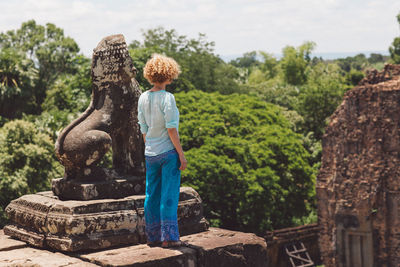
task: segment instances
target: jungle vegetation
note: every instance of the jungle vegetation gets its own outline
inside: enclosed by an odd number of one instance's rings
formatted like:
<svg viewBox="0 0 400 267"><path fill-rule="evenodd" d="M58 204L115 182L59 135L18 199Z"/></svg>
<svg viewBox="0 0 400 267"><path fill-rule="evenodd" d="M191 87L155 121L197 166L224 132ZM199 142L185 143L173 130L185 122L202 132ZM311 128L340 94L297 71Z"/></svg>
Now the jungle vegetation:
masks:
<svg viewBox="0 0 400 267"><path fill-rule="evenodd" d="M143 91L150 88L150 84L143 78L142 70L147 59L154 53L161 53L175 58L183 70L178 80L166 88L174 94L181 114L180 135L188 162L188 169L182 173L182 184L194 187L203 199L206 217L213 226L261 234L265 231L304 224L316 221L315 183L321 159L321 140L329 117L340 103L344 93L356 85L365 75L366 70L372 68L382 69L386 62L400 63L400 37L395 38L389 49L390 57L377 54L355 56L333 60L311 57L317 43L306 42L297 47L288 45L282 49L282 58L277 58L265 51L250 51L229 62L224 62L214 51L214 44L203 33L194 38L181 35L175 30L160 27L143 31L143 41L134 40L129 43L129 51L138 71L137 79ZM54 24L38 25L33 19L23 23L19 29L0 33L0 229L7 221L4 210L10 201L24 194L50 190L51 179L62 176L64 171L54 155L54 143L60 130L85 110L89 103L91 94L90 59L82 54L77 43Z"/></svg>

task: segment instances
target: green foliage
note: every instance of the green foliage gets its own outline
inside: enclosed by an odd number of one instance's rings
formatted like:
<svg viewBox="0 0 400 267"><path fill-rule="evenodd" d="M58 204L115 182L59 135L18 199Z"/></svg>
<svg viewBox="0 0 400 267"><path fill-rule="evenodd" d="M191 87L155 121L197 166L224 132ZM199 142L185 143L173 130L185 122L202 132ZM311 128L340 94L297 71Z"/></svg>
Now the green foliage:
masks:
<svg viewBox="0 0 400 267"><path fill-rule="evenodd" d="M360 71L364 70L365 68L369 66L369 62L365 55L361 53L353 57L348 57L335 60L339 67L346 72L350 72L352 68L353 69Z"/></svg>
<svg viewBox="0 0 400 267"><path fill-rule="evenodd" d="M400 37L396 37L393 41L391 46L389 48L390 55L392 60L395 64L400 64ZM400 26L400 12L396 17L399 24Z"/></svg>
<svg viewBox="0 0 400 267"><path fill-rule="evenodd" d="M260 52L260 53L264 60L260 67L261 70L265 73L267 78L270 79L275 78L278 73L278 60L271 54L261 51Z"/></svg>
<svg viewBox="0 0 400 267"><path fill-rule="evenodd" d="M46 97L42 105L43 110L49 111L54 109L63 110L67 110L71 112L82 112L89 106L91 91L91 65L89 59L81 56L77 58L76 73L72 75L67 73L59 76L46 93Z"/></svg>
<svg viewBox="0 0 400 267"><path fill-rule="evenodd" d="M231 61L229 65L234 66L239 73L239 77L236 77L236 80L242 85L247 83L251 85L259 84L276 77L279 71L277 59L271 54L261 51L257 52L253 50L252 52L246 53L243 56ZM259 58L262 59L264 60L260 62Z"/></svg>
<svg viewBox="0 0 400 267"><path fill-rule="evenodd" d="M298 106L296 109L303 118L305 122L304 128L305 132L313 132L316 139L321 140L326 124L326 120L335 110L339 104L346 88L344 78L341 74L339 67L333 64L327 64L320 63L310 70L308 76L309 76L307 84L306 84L300 88Z"/></svg>
<svg viewBox="0 0 400 267"><path fill-rule="evenodd" d="M8 123L8 119L1 116L0 117L0 127L2 127L7 121Z"/></svg>
<svg viewBox="0 0 400 267"><path fill-rule="evenodd" d="M34 123L40 131L49 135L55 143L58 133L72 121L76 118L89 106L91 89L91 79L90 75L91 69L90 63L88 59L83 57L78 57L79 65L75 68L77 69L75 74L64 74L59 76L59 77L46 92L46 97L42 105L43 112L39 115L24 115L23 119Z"/></svg>
<svg viewBox="0 0 400 267"><path fill-rule="evenodd" d="M310 212L313 203L313 172L308 162L309 155L302 145L301 136L289 129L290 123L281 115L282 109L274 105L263 102L254 97L233 94L229 96L224 96L216 93L208 94L198 91L175 94L181 114L180 137L189 162L187 171L183 172L182 177L183 183L194 187L203 198L206 216L216 225L226 228L257 232L261 233L267 229L290 226L294 217L301 217Z"/></svg>
<svg viewBox="0 0 400 267"><path fill-rule="evenodd" d="M51 139L54 144L60 131L68 125L72 121L79 116L80 113L72 113L68 111L64 110L52 109L54 110L44 111L39 115L25 115L21 118L25 121L33 123L38 130L43 133L47 134Z"/></svg>
<svg viewBox="0 0 400 267"><path fill-rule="evenodd" d="M35 106L34 89L35 82L37 81L38 74L33 61L27 58L25 54L18 50L13 48L4 48L0 50L0 116L8 118L13 118L20 117L23 112L29 112Z"/></svg>
<svg viewBox="0 0 400 267"><path fill-rule="evenodd" d="M271 80L253 85L251 84L248 85L247 90L256 94L259 98L264 100L267 102L275 104L286 108L292 110L296 108L298 100L299 88L295 86L288 84L283 83L275 80Z"/></svg>
<svg viewBox="0 0 400 267"><path fill-rule="evenodd" d="M53 144L49 136L38 131L34 124L20 120L15 120L5 124L0 130L0 206L3 211L10 201L22 195L50 189L50 183L51 179L61 175L61 167L55 159ZM0 217L4 218L4 213Z"/></svg>
<svg viewBox="0 0 400 267"><path fill-rule="evenodd" d="M57 78L60 74L75 73L75 68L79 62L77 56L79 51L79 47L73 39L65 36L63 30L50 23L45 26L38 25L33 19L22 24L21 28L17 30L11 30L5 33L0 33L0 50L13 49L19 53L23 54L34 63L37 70L38 77L34 84L33 97L33 103L37 106L29 112L39 114L41 111L40 106L46 96L46 91ZM31 87L20 86L21 95L31 95ZM0 62L0 72L4 70ZM21 60L15 57L15 63ZM23 109L23 107L16 105L16 108Z"/></svg>
<svg viewBox="0 0 400 267"><path fill-rule="evenodd" d="M371 64L379 63L380 62L384 62L385 60L384 56L380 54L375 53L371 53L369 59L368 57L368 62Z"/></svg>
<svg viewBox="0 0 400 267"><path fill-rule="evenodd" d="M278 74L279 73L279 69L278 60L271 54L266 53L266 52L261 51L259 52L263 59L263 62L260 62L259 66L249 69L250 74L248 78L248 84L253 85L262 83L267 81L271 81L271 79L274 79Z"/></svg>
<svg viewBox="0 0 400 267"><path fill-rule="evenodd" d="M392 44L389 49L390 54L392 61L396 64L400 64L400 37L396 37L393 41Z"/></svg>
<svg viewBox="0 0 400 267"><path fill-rule="evenodd" d="M235 59L230 61L230 64L236 67L241 68L250 68L255 66L259 66L261 63L257 58L257 53L256 51L252 51L250 52L244 53L242 57L239 57Z"/></svg>
<svg viewBox="0 0 400 267"><path fill-rule="evenodd" d="M24 52L33 60L38 64L39 75L43 82L47 83L55 80L59 73L64 73L73 72L75 59L79 51L79 47L73 39L69 37L65 37L62 29L55 26L54 24L48 23L44 26L36 24L36 23L33 19L22 24L21 28L15 31L14 30L3 33L0 34L0 47L4 48L11 47L17 48Z"/></svg>
<svg viewBox="0 0 400 267"><path fill-rule="evenodd" d="M299 85L304 84L307 80L306 70L308 65L310 61L310 55L316 44L312 42L307 42L302 45L297 48L297 49L291 46L286 46L283 50L283 57L281 60L280 65L282 69L284 77L285 82L294 85Z"/></svg>
<svg viewBox="0 0 400 267"><path fill-rule="evenodd" d="M358 85L359 82L363 79L365 75L364 72L353 69L350 70L350 71L346 73L346 79L348 84L354 86Z"/></svg>
<svg viewBox="0 0 400 267"><path fill-rule="evenodd" d="M266 82L268 79L268 74L264 72L259 68L256 68L252 70L248 77L247 85L257 85Z"/></svg>
<svg viewBox="0 0 400 267"><path fill-rule="evenodd" d="M234 79L239 77L238 71L232 65L228 65L213 53L214 42L207 42L205 34L199 34L198 39L190 39L185 36L179 34L174 30L169 30L159 27L160 28L151 29L143 33L145 39L142 43L138 41L133 41L130 45L130 53L133 59L138 72L137 79L144 89L148 89L152 86L143 78L142 73L144 65L153 53L162 53L175 59L181 67L181 74L178 80L169 87L170 92L190 91L196 88L197 89L208 92L218 91L222 93L227 93L236 92L240 89Z"/></svg>
<svg viewBox="0 0 400 267"><path fill-rule="evenodd" d="M293 220L293 224L296 226L306 225L308 224L317 223L318 218L316 210L312 210L309 214L304 216L300 218L294 218Z"/></svg>

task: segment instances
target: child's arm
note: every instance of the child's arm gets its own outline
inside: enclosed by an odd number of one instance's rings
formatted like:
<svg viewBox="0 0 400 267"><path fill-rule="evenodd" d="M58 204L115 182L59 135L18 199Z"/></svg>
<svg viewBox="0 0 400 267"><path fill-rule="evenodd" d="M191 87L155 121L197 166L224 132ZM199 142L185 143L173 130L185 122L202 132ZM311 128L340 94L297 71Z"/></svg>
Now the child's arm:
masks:
<svg viewBox="0 0 400 267"><path fill-rule="evenodd" d="M167 128L169 136L175 148L176 149L180 159L181 165L179 169L181 170L185 170L187 165L187 161L184 155L184 154L180 141L177 129L175 128Z"/></svg>
<svg viewBox="0 0 400 267"><path fill-rule="evenodd" d="M145 144L146 141L146 133L143 133L143 138Z"/></svg>

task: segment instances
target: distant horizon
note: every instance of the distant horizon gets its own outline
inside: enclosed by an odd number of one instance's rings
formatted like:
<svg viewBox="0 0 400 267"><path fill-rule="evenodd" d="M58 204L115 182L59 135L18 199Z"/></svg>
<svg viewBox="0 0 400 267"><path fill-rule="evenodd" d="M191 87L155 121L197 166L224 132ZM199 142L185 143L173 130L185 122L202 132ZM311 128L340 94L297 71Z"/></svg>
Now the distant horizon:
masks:
<svg viewBox="0 0 400 267"><path fill-rule="evenodd" d="M342 58L351 57L355 56L359 54L364 54L367 58L373 53L381 54L381 55L385 56L389 56L389 52L387 49L386 51L382 50L373 50L371 51L357 51L349 52L351 51L345 52L315 52L311 53L311 58L316 57L321 57L325 60L332 60ZM235 59L240 57L244 55L242 54L234 54L230 55L217 55L226 62L228 62ZM278 59L282 57L282 53L269 53L271 54Z"/></svg>

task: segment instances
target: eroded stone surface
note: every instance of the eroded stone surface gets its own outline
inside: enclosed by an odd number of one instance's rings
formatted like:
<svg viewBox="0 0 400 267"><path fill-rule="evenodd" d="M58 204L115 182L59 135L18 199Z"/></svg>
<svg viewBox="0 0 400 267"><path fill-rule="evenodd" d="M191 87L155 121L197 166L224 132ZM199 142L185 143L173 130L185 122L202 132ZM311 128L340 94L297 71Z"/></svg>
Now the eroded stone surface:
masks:
<svg viewBox="0 0 400 267"><path fill-rule="evenodd" d="M16 249L24 247L28 246L27 245L26 243L18 240L13 239L6 235L4 235L4 231L2 230L0 230L0 251L3 251Z"/></svg>
<svg viewBox="0 0 400 267"><path fill-rule="evenodd" d="M197 260L196 255L196 251L197 250L185 247L172 249L166 249L159 247L150 247L146 245L135 245L137 246L132 246L86 254L80 254L79 257L102 266L153 266L174 267L178 267L182 266L187 267L195 267L199 265L195 264Z"/></svg>
<svg viewBox="0 0 400 267"><path fill-rule="evenodd" d="M83 201L73 200L61 201L49 192L42 192L34 195L26 195L13 201L7 206L6 211L10 219L11 223L4 228L5 234L9 235L39 247L49 247L64 251L76 251L86 249L100 249L118 245L142 243L146 242L143 206L145 195L134 195L120 199L107 199ZM178 209L178 223L181 236L208 230L208 222L204 219L202 205L200 197L196 191L189 187L182 187Z"/></svg>
<svg viewBox="0 0 400 267"><path fill-rule="evenodd" d="M62 178L52 180L52 189L55 195L57 195L60 199L71 200L87 200L113 198L121 198L132 195L145 194L145 176L120 176L115 173L115 176L109 175L114 179L97 181L73 180Z"/></svg>
<svg viewBox="0 0 400 267"><path fill-rule="evenodd" d="M362 260L364 266L397 266L400 260L400 139L400 65L386 65L382 72L373 71L356 87L346 93L342 103L332 116L323 139L322 165L317 180L318 215L321 228L319 243L322 257L326 267L341 266L362 266L357 264Z"/></svg>
<svg viewBox="0 0 400 267"><path fill-rule="evenodd" d="M183 237L182 240L186 241L190 244L190 248L194 248L198 251L197 265L206 267L211 266L223 267L224 266L228 267L255 266L267 266L267 246L264 239L251 233L245 233L217 228L210 228L209 231L199 233Z"/></svg>
<svg viewBox="0 0 400 267"><path fill-rule="evenodd" d="M55 252L34 248L29 247L20 248L8 251L0 251L0 267L58 267L62 266L69 267L93 267L98 265L92 263L86 262L78 258L65 255L61 253Z"/></svg>

